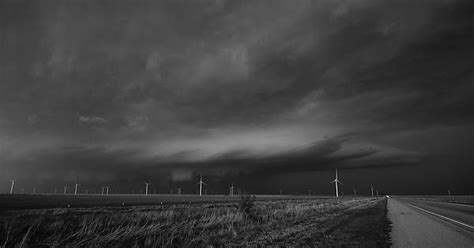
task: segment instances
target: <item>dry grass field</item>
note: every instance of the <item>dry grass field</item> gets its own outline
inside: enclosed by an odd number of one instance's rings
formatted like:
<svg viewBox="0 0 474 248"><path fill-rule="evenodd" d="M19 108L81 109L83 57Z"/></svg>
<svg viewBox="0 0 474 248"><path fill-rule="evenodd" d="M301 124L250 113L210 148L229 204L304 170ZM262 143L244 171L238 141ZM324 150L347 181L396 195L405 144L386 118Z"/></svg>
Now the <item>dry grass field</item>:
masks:
<svg viewBox="0 0 474 248"><path fill-rule="evenodd" d="M236 202L241 200L238 195L234 196L216 195L191 195L152 194L148 195L116 194L105 195L93 194L77 194L79 195L69 194L65 195L61 194L16 194L12 195L4 194L0 194L0 211L5 210L60 208L76 208L97 207L128 206L160 205L181 204L223 203L228 202ZM310 199L319 199L332 198L327 196L288 195L257 195L255 200L260 201L283 200Z"/></svg>
<svg viewBox="0 0 474 248"><path fill-rule="evenodd" d="M246 196L236 202L232 202L113 207L73 208L63 208L32 210L4 211L0 218L0 243L5 247L157 247L242 246L279 245L342 246L389 247L389 223L386 217L386 200L381 198L303 199L264 201L255 201L251 196Z"/></svg>

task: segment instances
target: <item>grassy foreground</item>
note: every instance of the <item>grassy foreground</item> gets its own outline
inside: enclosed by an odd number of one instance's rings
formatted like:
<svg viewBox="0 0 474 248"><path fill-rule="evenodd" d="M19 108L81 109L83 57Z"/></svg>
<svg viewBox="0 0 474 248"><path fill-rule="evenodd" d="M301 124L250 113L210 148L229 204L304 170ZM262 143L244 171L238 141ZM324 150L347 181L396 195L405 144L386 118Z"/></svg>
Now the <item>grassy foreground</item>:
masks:
<svg viewBox="0 0 474 248"><path fill-rule="evenodd" d="M218 203L187 205L174 205L109 208L55 209L5 212L0 217L0 245L5 247L167 247L186 246L190 247L203 246L246 246L279 245L330 247L389 247L390 224L386 216L386 200L381 198L329 199L291 200L264 202L255 202L249 197L244 197L239 203Z"/></svg>

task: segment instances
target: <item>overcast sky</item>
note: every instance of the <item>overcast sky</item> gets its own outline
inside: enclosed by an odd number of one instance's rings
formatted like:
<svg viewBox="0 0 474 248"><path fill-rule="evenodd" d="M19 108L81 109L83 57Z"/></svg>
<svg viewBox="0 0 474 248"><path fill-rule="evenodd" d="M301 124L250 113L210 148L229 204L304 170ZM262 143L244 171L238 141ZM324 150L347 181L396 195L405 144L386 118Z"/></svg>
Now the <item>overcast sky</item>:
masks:
<svg viewBox="0 0 474 248"><path fill-rule="evenodd" d="M446 193L447 189L458 193L473 194L474 157L472 150L474 143L473 2L444 0L396 1L365 0L357 1L330 0L312 1L210 1L34 1L0 0L0 191L7 192L10 178L17 178L17 190L30 191L34 185L46 192L79 181L84 189L97 190L103 185L111 185L116 193L141 189L143 181L150 181L158 192L168 192L171 187L183 186L185 191L194 192L199 172L204 174L210 191L223 194L232 180L247 192L272 193L284 187L288 193L301 193L309 189L322 194L332 193L333 168L339 168L345 192L357 188L367 193L371 183L384 192L396 194Z"/></svg>

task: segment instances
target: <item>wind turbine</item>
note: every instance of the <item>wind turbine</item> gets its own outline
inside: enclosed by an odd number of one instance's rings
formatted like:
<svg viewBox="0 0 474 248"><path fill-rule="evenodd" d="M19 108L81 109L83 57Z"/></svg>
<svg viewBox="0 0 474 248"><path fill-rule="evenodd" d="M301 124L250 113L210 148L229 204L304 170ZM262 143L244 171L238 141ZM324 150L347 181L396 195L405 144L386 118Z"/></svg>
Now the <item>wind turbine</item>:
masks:
<svg viewBox="0 0 474 248"><path fill-rule="evenodd" d="M75 189L74 194L77 195L78 187L80 184L76 183L75 184Z"/></svg>
<svg viewBox="0 0 474 248"><path fill-rule="evenodd" d="M200 181L196 184L199 184L199 196L202 196L202 191L203 185L207 185L207 184L203 182L202 177L202 173L200 176Z"/></svg>
<svg viewBox="0 0 474 248"><path fill-rule="evenodd" d="M36 194L36 186L34 186L33 190L33 194Z"/></svg>
<svg viewBox="0 0 474 248"><path fill-rule="evenodd" d="M104 193L105 187L102 187L101 190L101 194L104 195Z"/></svg>
<svg viewBox="0 0 474 248"><path fill-rule="evenodd" d="M146 186L145 195L148 195L148 191L149 185L152 183L144 182Z"/></svg>
<svg viewBox="0 0 474 248"><path fill-rule="evenodd" d="M15 181L15 179L10 180L11 183L10 194L13 194L14 187Z"/></svg>
<svg viewBox="0 0 474 248"><path fill-rule="evenodd" d="M371 194L373 198L374 196L374 189L372 184L371 186Z"/></svg>
<svg viewBox="0 0 474 248"><path fill-rule="evenodd" d="M67 192L68 187L66 186L64 186L64 193L66 196Z"/></svg>
<svg viewBox="0 0 474 248"><path fill-rule="evenodd" d="M232 183L230 188L228 189L230 190L229 195L232 196L234 195L234 188L233 183Z"/></svg>
<svg viewBox="0 0 474 248"><path fill-rule="evenodd" d="M338 171L336 167L335 173L336 171L336 176L335 180L334 180L331 182L335 184L335 196L338 197L339 197L339 195L338 184L342 184L338 179Z"/></svg>
<svg viewBox="0 0 474 248"><path fill-rule="evenodd" d="M181 195L181 187L177 188L177 191L178 195Z"/></svg>
<svg viewBox="0 0 474 248"><path fill-rule="evenodd" d="M353 189L354 197L356 196L356 189L355 188Z"/></svg>
<svg viewBox="0 0 474 248"><path fill-rule="evenodd" d="M109 190L110 186L106 186L105 189L106 187L106 195L109 195Z"/></svg>

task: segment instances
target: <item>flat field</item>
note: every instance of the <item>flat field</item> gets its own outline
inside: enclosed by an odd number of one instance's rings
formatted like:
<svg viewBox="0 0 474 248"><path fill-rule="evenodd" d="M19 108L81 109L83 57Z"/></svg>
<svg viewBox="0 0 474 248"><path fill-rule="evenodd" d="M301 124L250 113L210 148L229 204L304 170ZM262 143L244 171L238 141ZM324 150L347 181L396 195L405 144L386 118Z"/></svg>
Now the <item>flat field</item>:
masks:
<svg viewBox="0 0 474 248"><path fill-rule="evenodd" d="M69 208L88 207L132 206L155 205L184 204L208 203L229 202L233 202L240 201L240 196L208 195L199 196L197 195L172 195L168 194L148 195L116 194L104 195L97 195L91 194L85 195L77 194L79 195L45 194L16 194L14 195L0 194L0 210L40 209L41 208ZM306 196L284 195L256 195L256 201L288 200L303 199L316 199L333 198L326 196Z"/></svg>
<svg viewBox="0 0 474 248"><path fill-rule="evenodd" d="M223 201L205 202L197 202L190 204L173 204L134 206L103 206L84 208L61 208L18 210L5 210L0 215L0 245L7 247L175 247L228 246L253 246L280 245L328 247L340 246L365 247L389 247L390 224L386 215L386 198L333 198L281 199L256 200L252 197L233 197L233 201Z"/></svg>

